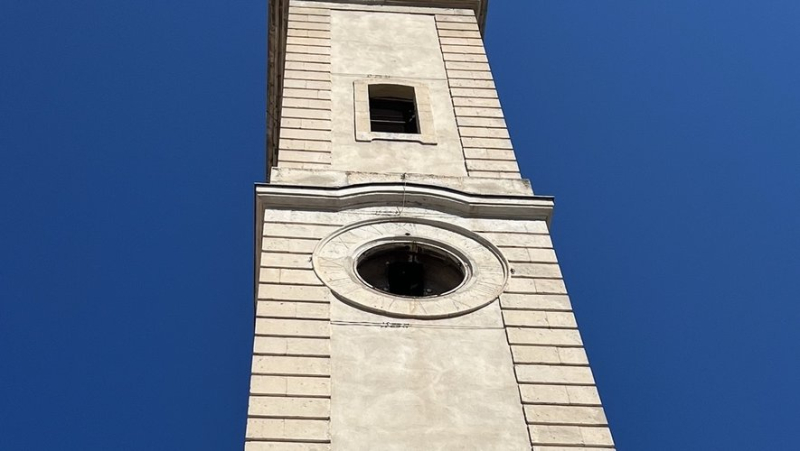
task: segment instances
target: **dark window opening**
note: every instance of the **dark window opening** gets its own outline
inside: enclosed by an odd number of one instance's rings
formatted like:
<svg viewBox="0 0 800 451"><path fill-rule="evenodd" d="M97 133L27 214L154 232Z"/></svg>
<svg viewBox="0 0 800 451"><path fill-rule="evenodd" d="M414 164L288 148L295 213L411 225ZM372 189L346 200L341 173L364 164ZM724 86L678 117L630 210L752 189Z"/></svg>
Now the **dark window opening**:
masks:
<svg viewBox="0 0 800 451"><path fill-rule="evenodd" d="M456 289L464 282L466 275L463 265L454 257L443 250L418 243L395 243L376 247L366 252L359 258L356 270L361 279L374 289L399 296L414 297L431 297L446 294Z"/></svg>
<svg viewBox="0 0 800 451"><path fill-rule="evenodd" d="M403 296L412 296L417 297L424 296L424 269L422 264L416 261L404 262L400 261L387 264L387 276L389 288L389 292L395 294Z"/></svg>
<svg viewBox="0 0 800 451"><path fill-rule="evenodd" d="M415 100L414 87L395 85L369 85L370 124L372 132L404 133L409 134L419 134L419 128Z"/></svg>

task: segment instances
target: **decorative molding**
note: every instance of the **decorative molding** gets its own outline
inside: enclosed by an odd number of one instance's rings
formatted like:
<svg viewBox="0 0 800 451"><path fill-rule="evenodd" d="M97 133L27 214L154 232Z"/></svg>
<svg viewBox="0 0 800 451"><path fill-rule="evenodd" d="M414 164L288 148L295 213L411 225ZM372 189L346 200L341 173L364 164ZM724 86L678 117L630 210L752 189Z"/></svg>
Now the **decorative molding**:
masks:
<svg viewBox="0 0 800 451"><path fill-rule="evenodd" d="M405 207L420 207L465 217L520 220L543 220L549 223L553 212L554 198L544 196L519 196L477 195L446 188L414 183L372 183L333 188L263 184L256 184L256 201L258 210L270 208L324 211L339 211L370 207L395 207L401 210Z"/></svg>
<svg viewBox="0 0 800 451"><path fill-rule="evenodd" d="M320 242L312 257L314 270L320 279L339 299L356 307L375 313L393 317L427 319L439 319L463 315L484 307L497 299L505 288L509 274L508 266L500 251L487 240L468 230L447 223L416 218L397 217L359 222L344 227ZM416 242L439 247L456 256L465 266L465 281L454 291L439 296L421 297L403 297L377 290L364 283L357 274L356 267L360 254L382 244Z"/></svg>
<svg viewBox="0 0 800 451"><path fill-rule="evenodd" d="M313 2L326 3L328 8L330 4L346 4L372 6L407 7L426 8L461 9L474 11L481 33L484 30L489 0L302 0L307 3L315 3ZM289 0L270 0L272 3L276 1L281 2Z"/></svg>

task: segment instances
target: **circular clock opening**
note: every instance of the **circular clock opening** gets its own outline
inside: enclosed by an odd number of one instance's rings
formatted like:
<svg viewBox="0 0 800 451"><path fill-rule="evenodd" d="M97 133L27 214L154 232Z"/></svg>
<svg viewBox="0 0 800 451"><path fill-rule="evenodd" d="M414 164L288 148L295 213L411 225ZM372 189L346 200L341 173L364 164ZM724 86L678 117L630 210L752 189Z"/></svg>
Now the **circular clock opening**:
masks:
<svg viewBox="0 0 800 451"><path fill-rule="evenodd" d="M466 279L466 267L457 257L442 249L417 242L404 242L387 244L374 247L363 254L357 259L356 269L359 276L365 283L375 289L398 296L413 297L433 297L446 294L458 288Z"/></svg>

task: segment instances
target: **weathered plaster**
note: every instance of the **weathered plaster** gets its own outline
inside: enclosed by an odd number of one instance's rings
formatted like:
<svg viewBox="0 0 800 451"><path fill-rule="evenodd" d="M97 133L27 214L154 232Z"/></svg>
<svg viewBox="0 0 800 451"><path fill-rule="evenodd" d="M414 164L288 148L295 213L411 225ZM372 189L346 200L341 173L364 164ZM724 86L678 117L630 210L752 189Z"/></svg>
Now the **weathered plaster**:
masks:
<svg viewBox="0 0 800 451"><path fill-rule="evenodd" d="M466 176L467 172L438 38L434 16L415 14L380 13L357 11L333 11L331 17L332 49L331 47L333 123L332 152L332 170L370 172L379 167L383 173L414 173L444 176ZM410 80L416 87L424 87L426 110L430 111L433 136L426 143L391 140L373 140L366 142L357 140L355 88L366 79L373 80L377 83L400 79Z"/></svg>
<svg viewBox="0 0 800 451"><path fill-rule="evenodd" d="M331 306L332 334L332 397L331 426L332 442L338 450L495 450L522 451L530 448L517 386L497 303L461 318L425 322L410 320L394 321L356 309L334 300Z"/></svg>

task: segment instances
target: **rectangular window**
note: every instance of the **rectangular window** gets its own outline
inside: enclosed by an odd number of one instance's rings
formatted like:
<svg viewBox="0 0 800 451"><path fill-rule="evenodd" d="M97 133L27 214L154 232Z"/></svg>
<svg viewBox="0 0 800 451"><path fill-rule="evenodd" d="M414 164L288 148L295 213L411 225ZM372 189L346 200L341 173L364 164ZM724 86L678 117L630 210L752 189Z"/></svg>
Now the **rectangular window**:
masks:
<svg viewBox="0 0 800 451"><path fill-rule="evenodd" d="M355 80L353 86L354 92L355 140L361 142L384 141L415 142L427 145L437 145L437 138L433 115L429 85L425 83L413 80L401 79L371 78Z"/></svg>
<svg viewBox="0 0 800 451"><path fill-rule="evenodd" d="M419 134L419 130L414 87L398 85L376 84L369 86L370 125L372 132Z"/></svg>

